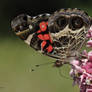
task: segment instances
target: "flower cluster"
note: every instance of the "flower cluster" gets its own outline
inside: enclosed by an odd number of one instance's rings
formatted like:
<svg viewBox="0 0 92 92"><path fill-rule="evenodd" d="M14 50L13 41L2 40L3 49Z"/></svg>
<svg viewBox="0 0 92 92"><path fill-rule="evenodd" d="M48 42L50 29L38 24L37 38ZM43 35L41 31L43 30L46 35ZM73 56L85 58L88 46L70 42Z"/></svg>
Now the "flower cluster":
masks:
<svg viewBox="0 0 92 92"><path fill-rule="evenodd" d="M82 52L84 53L81 54L81 58L79 58L75 60L74 60L71 62L72 68L70 72L70 74L74 81L74 85L77 84L79 85L80 91L81 92L92 92L92 51L88 52L86 50ZM92 26L88 32L87 37L90 39L87 43L87 47L92 47L92 39L91 41L92 35Z"/></svg>

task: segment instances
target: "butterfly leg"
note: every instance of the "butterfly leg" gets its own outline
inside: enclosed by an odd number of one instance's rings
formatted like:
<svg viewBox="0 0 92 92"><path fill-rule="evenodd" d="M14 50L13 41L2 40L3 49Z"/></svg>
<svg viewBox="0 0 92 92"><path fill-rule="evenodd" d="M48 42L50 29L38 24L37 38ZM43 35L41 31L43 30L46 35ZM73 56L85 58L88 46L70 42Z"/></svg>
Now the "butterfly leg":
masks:
<svg viewBox="0 0 92 92"><path fill-rule="evenodd" d="M69 64L69 62L65 62L60 60L56 60L55 64L54 65L54 66L59 68L60 67L61 67L65 64Z"/></svg>

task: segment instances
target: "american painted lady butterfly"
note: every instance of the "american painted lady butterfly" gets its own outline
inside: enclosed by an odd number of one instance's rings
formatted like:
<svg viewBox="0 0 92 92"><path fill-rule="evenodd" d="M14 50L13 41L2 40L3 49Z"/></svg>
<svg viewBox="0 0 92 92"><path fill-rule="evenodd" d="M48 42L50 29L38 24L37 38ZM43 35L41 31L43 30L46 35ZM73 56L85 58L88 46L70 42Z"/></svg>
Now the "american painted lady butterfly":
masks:
<svg viewBox="0 0 92 92"><path fill-rule="evenodd" d="M56 59L55 65L56 67L60 67L64 64L65 64L69 63L72 58L75 58L75 56L80 54L80 50L83 46L87 40L86 35L91 25L92 20L90 16L88 16L88 14L82 10L76 8L72 9L68 8L69 9L61 9L58 11L57 11L50 15L51 14L43 14L33 17L30 16L25 14L20 15L15 18L11 23L12 28L16 34L18 36L26 43L36 50L46 55Z"/></svg>

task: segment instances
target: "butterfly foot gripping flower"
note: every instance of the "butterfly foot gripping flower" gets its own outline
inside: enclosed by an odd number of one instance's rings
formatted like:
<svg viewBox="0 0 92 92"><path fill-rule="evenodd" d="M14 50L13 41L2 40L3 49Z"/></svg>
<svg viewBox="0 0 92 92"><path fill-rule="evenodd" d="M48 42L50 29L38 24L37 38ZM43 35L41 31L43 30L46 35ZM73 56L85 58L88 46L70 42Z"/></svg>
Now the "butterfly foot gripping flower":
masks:
<svg viewBox="0 0 92 92"><path fill-rule="evenodd" d="M89 51L87 54L87 51L84 51L81 56L81 59L74 60L71 62L72 68L70 74L74 81L74 85L77 84L79 85L80 91L81 92L92 92L92 51ZM87 37L91 39L92 37L92 27L91 27L87 35ZM92 40L89 40L87 43L88 48L89 47L92 47Z"/></svg>

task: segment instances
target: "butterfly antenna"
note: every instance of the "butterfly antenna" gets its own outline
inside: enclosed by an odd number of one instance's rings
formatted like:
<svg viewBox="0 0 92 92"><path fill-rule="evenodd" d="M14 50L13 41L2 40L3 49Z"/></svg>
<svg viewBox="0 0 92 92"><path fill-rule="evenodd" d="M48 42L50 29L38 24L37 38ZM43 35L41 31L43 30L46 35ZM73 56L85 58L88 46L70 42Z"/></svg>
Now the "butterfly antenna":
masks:
<svg viewBox="0 0 92 92"><path fill-rule="evenodd" d="M39 64L35 65L35 68L32 68L32 65L31 68L31 72L34 72L36 67L37 68L38 68L42 66L50 65L51 64L56 63L54 62L49 62L47 63Z"/></svg>
<svg viewBox="0 0 92 92"><path fill-rule="evenodd" d="M59 68L58 67L59 71L59 75L63 78L70 80L72 80L70 77L66 76L61 73L61 69Z"/></svg>
<svg viewBox="0 0 92 92"><path fill-rule="evenodd" d="M50 62L46 63L35 65L37 67L49 65L53 63L56 63L54 62Z"/></svg>

